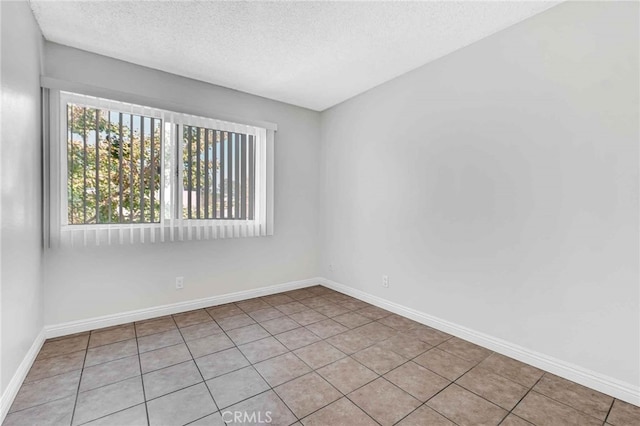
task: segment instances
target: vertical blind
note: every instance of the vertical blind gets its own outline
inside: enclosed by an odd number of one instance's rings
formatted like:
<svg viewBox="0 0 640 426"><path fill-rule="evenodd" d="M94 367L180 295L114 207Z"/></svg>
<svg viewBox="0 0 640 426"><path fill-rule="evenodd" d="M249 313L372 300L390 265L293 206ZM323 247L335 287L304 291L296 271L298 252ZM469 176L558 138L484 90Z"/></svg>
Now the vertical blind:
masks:
<svg viewBox="0 0 640 426"><path fill-rule="evenodd" d="M183 129L183 141L185 146L181 152L184 162L183 185L183 207L182 218L189 219L254 220L253 201L255 197L255 136L195 126L185 125Z"/></svg>
<svg viewBox="0 0 640 426"><path fill-rule="evenodd" d="M262 236L273 234L273 130L174 112L94 97L52 90L46 92L50 102L49 143L51 162L51 182L50 197L50 245L65 246L137 243Z"/></svg>

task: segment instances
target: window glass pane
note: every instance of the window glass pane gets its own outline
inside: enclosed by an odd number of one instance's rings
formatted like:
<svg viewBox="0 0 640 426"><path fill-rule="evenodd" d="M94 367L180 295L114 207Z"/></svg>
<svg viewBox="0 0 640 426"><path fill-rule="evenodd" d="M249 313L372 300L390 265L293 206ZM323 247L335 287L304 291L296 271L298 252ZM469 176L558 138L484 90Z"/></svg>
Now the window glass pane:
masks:
<svg viewBox="0 0 640 426"><path fill-rule="evenodd" d="M182 128L183 145L182 150L183 172L182 219L253 219L254 191L255 162L253 158L255 140L253 136L208 128L185 125Z"/></svg>
<svg viewBox="0 0 640 426"><path fill-rule="evenodd" d="M67 104L67 171L68 221L70 225L81 224L156 223L160 221L161 132L162 124L160 119L115 111L86 107L74 104Z"/></svg>

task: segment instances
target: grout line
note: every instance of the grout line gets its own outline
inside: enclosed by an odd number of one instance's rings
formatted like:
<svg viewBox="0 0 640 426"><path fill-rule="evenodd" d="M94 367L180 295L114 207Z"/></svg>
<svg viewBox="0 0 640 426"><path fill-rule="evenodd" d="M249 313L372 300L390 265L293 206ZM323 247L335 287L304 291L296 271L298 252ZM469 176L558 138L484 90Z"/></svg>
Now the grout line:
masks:
<svg viewBox="0 0 640 426"><path fill-rule="evenodd" d="M76 396L72 412L71 420L70 424L73 425L73 421L75 417L75 413L77 406L80 391L79 391L81 383L82 383L82 378L84 371L84 366L85 364L88 351L88 347L90 343L91 339L91 333L90 333L88 338L87 339L87 343L85 348L85 352L83 361L77 388L75 397Z"/></svg>
<svg viewBox="0 0 640 426"><path fill-rule="evenodd" d="M605 417L603 424L606 424L613 407L613 406L615 403L616 399L614 398Z"/></svg>
<svg viewBox="0 0 640 426"><path fill-rule="evenodd" d="M195 366L203 381L196 384L192 386L194 386L200 383L204 385L212 400L216 409L216 413L220 410L216 401L207 384L201 371L196 362L192 352L185 340L181 330L176 321L173 315L171 317L183 341L183 343L191 356L191 361ZM202 310L208 315L213 319L209 313L205 310ZM212 412L208 415L213 414Z"/></svg>
<svg viewBox="0 0 640 426"><path fill-rule="evenodd" d="M147 425L151 425L150 424L149 414L147 404L146 393L144 383L143 371L141 363L141 356L139 348L138 337L137 332L137 328L134 324L134 333L136 344L137 353L140 375L140 380L143 394L143 398L147 423Z"/></svg>

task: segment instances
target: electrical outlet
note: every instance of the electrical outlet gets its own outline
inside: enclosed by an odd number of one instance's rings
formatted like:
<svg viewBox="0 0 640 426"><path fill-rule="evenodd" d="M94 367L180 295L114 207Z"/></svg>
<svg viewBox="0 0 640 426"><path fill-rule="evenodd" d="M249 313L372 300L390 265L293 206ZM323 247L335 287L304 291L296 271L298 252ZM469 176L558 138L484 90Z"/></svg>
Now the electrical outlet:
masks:
<svg viewBox="0 0 640 426"><path fill-rule="evenodd" d="M176 286L176 290L179 290L184 288L184 277L176 277L175 286Z"/></svg>
<svg viewBox="0 0 640 426"><path fill-rule="evenodd" d="M389 286L389 277L387 275L383 275L382 278L382 286L386 288L390 287Z"/></svg>
<svg viewBox="0 0 640 426"><path fill-rule="evenodd" d="M333 272L334 270L333 264L330 263L328 266L330 272Z"/></svg>

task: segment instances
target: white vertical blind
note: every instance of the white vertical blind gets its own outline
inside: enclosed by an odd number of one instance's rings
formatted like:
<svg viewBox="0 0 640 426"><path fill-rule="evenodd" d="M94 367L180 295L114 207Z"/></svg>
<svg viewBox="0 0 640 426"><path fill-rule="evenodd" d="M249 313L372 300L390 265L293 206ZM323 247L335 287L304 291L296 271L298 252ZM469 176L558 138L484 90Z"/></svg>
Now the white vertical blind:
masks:
<svg viewBox="0 0 640 426"><path fill-rule="evenodd" d="M51 90L49 94L50 104L49 138L50 158L50 194L58 194L50 197L50 242L52 246L70 247L94 245L139 244L178 241L249 237L273 235L273 166L274 130L176 112L163 110L89 96ZM159 193L160 200L159 223L124 223L68 224L67 195L67 133L66 110L69 103L103 110L116 111L161 120L161 145L159 150L161 167ZM183 136L183 125L243 135L254 140L255 158L255 198L249 203L253 208L253 215L247 214L245 219L189 219L183 217L183 184L184 162L182 158L184 145ZM241 191L234 188L236 195ZM231 167L231 162L225 165Z"/></svg>

